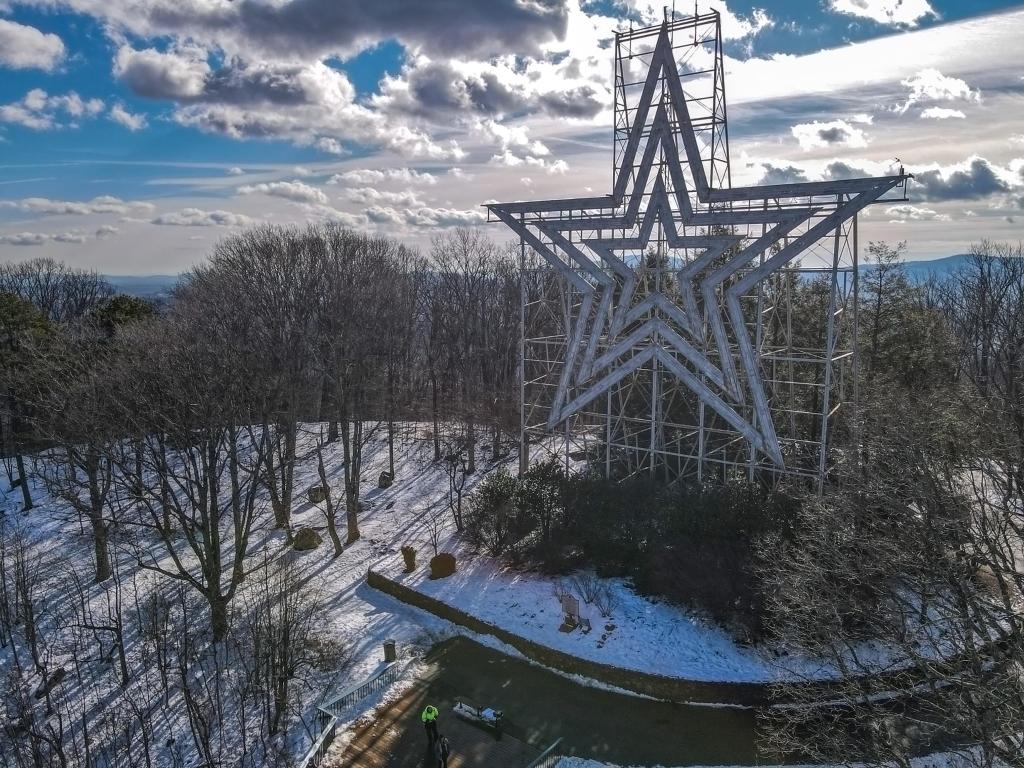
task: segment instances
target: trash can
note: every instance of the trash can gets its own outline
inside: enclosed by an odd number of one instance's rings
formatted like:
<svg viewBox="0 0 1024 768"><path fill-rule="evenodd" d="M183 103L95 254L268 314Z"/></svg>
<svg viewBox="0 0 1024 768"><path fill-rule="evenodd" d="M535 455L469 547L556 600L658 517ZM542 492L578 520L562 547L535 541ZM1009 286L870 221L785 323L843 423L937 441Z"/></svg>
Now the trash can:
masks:
<svg viewBox="0 0 1024 768"><path fill-rule="evenodd" d="M392 639L384 640L384 662L389 663L396 661L397 659L396 641Z"/></svg>

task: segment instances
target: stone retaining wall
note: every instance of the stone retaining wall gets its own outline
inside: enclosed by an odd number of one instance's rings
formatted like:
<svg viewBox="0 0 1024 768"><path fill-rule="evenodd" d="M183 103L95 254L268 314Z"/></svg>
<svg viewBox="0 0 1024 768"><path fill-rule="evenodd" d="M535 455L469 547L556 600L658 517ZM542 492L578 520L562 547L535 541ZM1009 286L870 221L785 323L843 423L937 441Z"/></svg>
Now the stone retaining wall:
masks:
<svg viewBox="0 0 1024 768"><path fill-rule="evenodd" d="M768 703L769 686L759 683L741 683L694 681L630 670L576 657L572 655L537 643L475 617L436 599L423 594L370 569L367 576L368 585L410 605L417 607L479 634L490 635L515 648L529 659L548 667L567 673L579 675L637 693L675 702L713 703L746 706L759 706Z"/></svg>

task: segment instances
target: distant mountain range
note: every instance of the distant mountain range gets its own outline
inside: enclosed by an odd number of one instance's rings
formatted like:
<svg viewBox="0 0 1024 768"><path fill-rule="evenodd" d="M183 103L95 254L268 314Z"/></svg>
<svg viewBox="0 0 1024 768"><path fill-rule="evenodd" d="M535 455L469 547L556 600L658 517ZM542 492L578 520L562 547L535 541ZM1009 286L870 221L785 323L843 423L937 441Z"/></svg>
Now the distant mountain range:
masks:
<svg viewBox="0 0 1024 768"><path fill-rule="evenodd" d="M908 277L912 280L923 280L934 274L939 277L946 275L962 266L970 258L970 254L958 254L937 259L905 262L904 269ZM872 265L864 264L864 269L871 269Z"/></svg>
<svg viewBox="0 0 1024 768"><path fill-rule="evenodd" d="M147 275L143 276L125 275L104 275L103 277L119 292L143 298L154 299L168 298L179 279L179 275ZM969 254L958 254L931 260L911 261L905 262L905 270L909 278L916 280L926 279L930 274L945 275L959 267L969 258ZM863 263L861 269L866 271L873 268L871 264Z"/></svg>
<svg viewBox="0 0 1024 768"><path fill-rule="evenodd" d="M114 287L116 291L141 298L158 299L168 297L179 279L179 275L148 275L144 276L122 275L103 275L104 279Z"/></svg>

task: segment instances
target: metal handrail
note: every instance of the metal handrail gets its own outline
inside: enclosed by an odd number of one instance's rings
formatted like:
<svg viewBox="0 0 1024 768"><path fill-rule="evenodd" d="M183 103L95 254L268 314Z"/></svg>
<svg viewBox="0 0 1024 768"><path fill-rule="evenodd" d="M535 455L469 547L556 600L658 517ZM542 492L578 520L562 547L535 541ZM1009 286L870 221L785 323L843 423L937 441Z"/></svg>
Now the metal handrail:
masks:
<svg viewBox="0 0 1024 768"><path fill-rule="evenodd" d="M326 755L335 737L341 714L348 708L369 695L389 686L397 680L404 666L396 661L388 664L366 679L350 687L337 696L318 706L317 721L320 727L320 731L313 743L299 764L298 768L318 768Z"/></svg>
<svg viewBox="0 0 1024 768"><path fill-rule="evenodd" d="M562 741L562 737L560 737L545 750L532 762L526 768L550 768L554 763L549 761L559 759L552 754Z"/></svg>

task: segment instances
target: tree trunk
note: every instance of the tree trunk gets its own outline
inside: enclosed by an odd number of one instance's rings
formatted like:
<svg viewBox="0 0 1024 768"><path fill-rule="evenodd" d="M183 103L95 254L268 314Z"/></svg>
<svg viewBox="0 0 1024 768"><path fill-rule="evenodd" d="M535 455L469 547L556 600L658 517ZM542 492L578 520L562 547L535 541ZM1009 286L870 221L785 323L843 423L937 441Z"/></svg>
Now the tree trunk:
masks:
<svg viewBox="0 0 1024 768"><path fill-rule="evenodd" d="M95 583L101 583L112 576L108 544L108 529L102 518L102 510L98 514L94 512L90 516L93 532L95 560Z"/></svg>
<svg viewBox="0 0 1024 768"><path fill-rule="evenodd" d="M21 489L24 504L23 511L30 511L33 507L33 502L27 474L25 468L23 455L20 452L16 454L16 463L19 475L19 485Z"/></svg>
<svg viewBox="0 0 1024 768"><path fill-rule="evenodd" d="M228 603L226 599L219 594L211 594L207 596L211 617L211 626L214 642L220 642L225 638L228 630Z"/></svg>
<svg viewBox="0 0 1024 768"><path fill-rule="evenodd" d="M476 437L475 424L475 417L471 410L467 423L467 463L466 472L469 474L474 474L476 470L475 461Z"/></svg>
<svg viewBox="0 0 1024 768"><path fill-rule="evenodd" d="M173 524L171 514L171 488L165 474L161 476L161 504L164 532L168 534L173 530Z"/></svg>
<svg viewBox="0 0 1024 768"><path fill-rule="evenodd" d="M389 472L393 480L395 475L394 454L394 414L395 410L394 383L394 371L392 366L389 366L388 379L388 425Z"/></svg>
<svg viewBox="0 0 1024 768"><path fill-rule="evenodd" d="M438 411L439 407L438 401L439 399L437 377L432 366L431 368L432 408L433 435L434 449L434 461L439 461L441 458L441 450L439 430L439 415Z"/></svg>
<svg viewBox="0 0 1024 768"><path fill-rule="evenodd" d="M144 493L144 485L143 481L144 473L143 441L136 440L133 447L134 451L135 473L133 480L133 490L136 496L141 499Z"/></svg>
<svg viewBox="0 0 1024 768"><path fill-rule="evenodd" d="M284 445L284 454L280 463L281 481L281 515L289 540L291 539L291 511L293 491L293 483L297 436L297 423L291 420L285 428Z"/></svg>
<svg viewBox="0 0 1024 768"><path fill-rule="evenodd" d="M322 450L318 447L317 453L318 463L318 473L321 484L325 491L325 504L326 510L325 514L328 532L334 548L334 556L336 557L343 553L343 545L340 539L337 528L336 510L327 477L322 455Z"/></svg>
<svg viewBox="0 0 1024 768"><path fill-rule="evenodd" d="M288 675L283 671L278 674L274 683L274 700L273 715L268 732L273 735L279 731L281 719L288 706Z"/></svg>
<svg viewBox="0 0 1024 768"><path fill-rule="evenodd" d="M394 422L390 417L388 423L388 439L389 461L389 472L393 480L395 476L394 445Z"/></svg>
<svg viewBox="0 0 1024 768"><path fill-rule="evenodd" d="M360 532L358 526L358 501L355 497L355 494L349 489L346 494L346 509L347 535L346 544L350 545L360 538Z"/></svg>
<svg viewBox="0 0 1024 768"><path fill-rule="evenodd" d="M342 442L344 459L346 520L347 524L347 534L346 545L352 544L360 538L358 523L359 487L359 476L361 469L361 422L350 422L346 415L341 421Z"/></svg>
<svg viewBox="0 0 1024 768"><path fill-rule="evenodd" d="M270 498L275 520L275 528L288 530L288 522L284 512L284 508L277 482L277 472L274 460L275 448L280 442L280 436L275 426L275 436L269 441L266 456L266 472L267 488ZM269 430L269 426L264 423L263 428L265 432Z"/></svg>
<svg viewBox="0 0 1024 768"><path fill-rule="evenodd" d="M94 541L95 561L95 583L100 583L108 579L112 575L108 544L108 526L103 515L105 503L104 495L101 489L99 451L89 446L86 450L85 463L85 470L88 483L90 501L89 516ZM73 455L70 448L68 452L69 457Z"/></svg>

